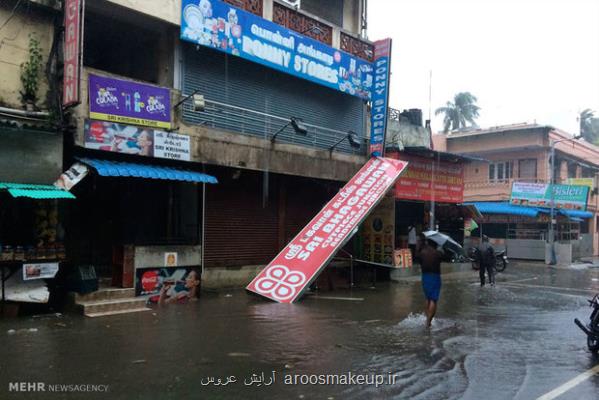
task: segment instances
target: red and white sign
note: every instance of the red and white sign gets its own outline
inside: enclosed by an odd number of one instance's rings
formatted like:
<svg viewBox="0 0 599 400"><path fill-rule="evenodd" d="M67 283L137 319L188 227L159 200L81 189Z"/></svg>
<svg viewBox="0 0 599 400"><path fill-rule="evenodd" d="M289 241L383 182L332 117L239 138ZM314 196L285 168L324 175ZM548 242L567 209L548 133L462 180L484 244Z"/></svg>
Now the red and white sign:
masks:
<svg viewBox="0 0 599 400"><path fill-rule="evenodd" d="M433 200L433 192L435 202L454 203L462 203L464 191L464 172L462 163L438 162L434 159L402 154L392 153L388 157L396 158L398 157L409 162L409 166L406 171L398 181L395 186L396 199L408 200L429 201ZM433 173L433 160L435 169ZM432 188L434 184L434 191Z"/></svg>
<svg viewBox="0 0 599 400"><path fill-rule="evenodd" d="M80 100L80 79L81 41L82 31L81 27L82 13L82 6L83 0L66 0L64 7L64 23L65 27L64 38L64 61L63 84L63 107L79 104Z"/></svg>
<svg viewBox="0 0 599 400"><path fill-rule="evenodd" d="M407 166L405 161L377 157L369 160L361 169L339 192L245 289L281 303L293 303L318 275L321 270L341 247L349 240L357 227L376 206Z"/></svg>

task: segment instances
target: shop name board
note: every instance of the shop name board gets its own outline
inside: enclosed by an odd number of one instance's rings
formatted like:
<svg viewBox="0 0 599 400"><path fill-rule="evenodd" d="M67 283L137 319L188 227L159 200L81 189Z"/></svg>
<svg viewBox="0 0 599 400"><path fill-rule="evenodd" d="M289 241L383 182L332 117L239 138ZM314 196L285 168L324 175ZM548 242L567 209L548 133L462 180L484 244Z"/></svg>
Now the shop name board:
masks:
<svg viewBox="0 0 599 400"><path fill-rule="evenodd" d="M395 186L395 190L396 198L402 200L433 201L447 203L462 203L464 196L464 178L463 165L430 159L402 154L401 158L409 162L409 165L406 171L398 180ZM390 155L394 158L398 157L397 153ZM433 161L434 163L434 173L433 170Z"/></svg>
<svg viewBox="0 0 599 400"><path fill-rule="evenodd" d="M549 185L551 184L537 183L513 182L510 200L511 204L524 206L541 207L551 207L552 201L555 209L586 210L589 188L588 186L566 185L559 184Z"/></svg>
<svg viewBox="0 0 599 400"><path fill-rule="evenodd" d="M187 41L246 59L253 62L368 100L370 99L373 82L373 65L369 62L328 46L267 20L218 0L182 0L181 39Z"/></svg>
<svg viewBox="0 0 599 400"><path fill-rule="evenodd" d="M310 222L258 275L245 289L280 303L291 303L301 296L304 291L335 254L352 236L358 227L376 206L407 166L406 161L372 157L362 168Z"/></svg>
<svg viewBox="0 0 599 400"><path fill-rule="evenodd" d="M390 73L391 51L392 39L384 39L374 43L374 86L372 89L371 132L370 139L370 154L374 156L384 156L385 136L387 126L388 114L389 81Z"/></svg>
<svg viewBox="0 0 599 400"><path fill-rule="evenodd" d="M63 107L67 107L79 104L80 100L80 87L81 39L82 31L81 26L83 5L83 0L66 0L64 6L64 48L63 97L62 101Z"/></svg>
<svg viewBox="0 0 599 400"><path fill-rule="evenodd" d="M147 128L101 121L86 120L84 128L84 148L128 154L183 161L191 161L191 151L190 136Z"/></svg>
<svg viewBox="0 0 599 400"><path fill-rule="evenodd" d="M130 81L98 76L90 74L88 90L89 94L89 104L90 118L99 120L169 129L171 125L170 89Z"/></svg>

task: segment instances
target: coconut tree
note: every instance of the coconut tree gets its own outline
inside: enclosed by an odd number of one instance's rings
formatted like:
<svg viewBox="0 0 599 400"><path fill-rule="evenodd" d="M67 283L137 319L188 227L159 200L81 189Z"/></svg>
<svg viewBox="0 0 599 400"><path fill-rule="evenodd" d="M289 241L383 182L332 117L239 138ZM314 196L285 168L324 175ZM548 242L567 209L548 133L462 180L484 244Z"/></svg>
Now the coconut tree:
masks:
<svg viewBox="0 0 599 400"><path fill-rule="evenodd" d="M444 107L437 108L434 115L444 114L444 132L448 132L450 129L455 130L466 127L468 122L472 126L476 126L475 119L478 118L480 107L476 106L477 98L469 92L459 92L454 97L453 102L448 101Z"/></svg>

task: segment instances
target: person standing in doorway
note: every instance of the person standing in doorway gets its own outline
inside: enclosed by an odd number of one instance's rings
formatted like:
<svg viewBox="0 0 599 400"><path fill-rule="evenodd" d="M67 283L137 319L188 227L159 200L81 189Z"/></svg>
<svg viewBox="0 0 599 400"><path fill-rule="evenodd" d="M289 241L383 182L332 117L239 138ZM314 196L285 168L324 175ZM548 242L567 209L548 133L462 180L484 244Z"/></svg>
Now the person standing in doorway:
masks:
<svg viewBox="0 0 599 400"><path fill-rule="evenodd" d="M416 228L412 222L408 227L408 246L411 252L412 258L412 260L415 260L417 243L417 233Z"/></svg>
<svg viewBox="0 0 599 400"><path fill-rule="evenodd" d="M430 328L437 309L437 303L439 299L441 287L441 280L440 269L442 254L438 249L436 243L428 240L422 234L420 241L420 245L417 249L416 253L420 260L422 279L422 287L426 299L425 310L427 318L426 326Z"/></svg>
<svg viewBox="0 0 599 400"><path fill-rule="evenodd" d="M489 242L489 238L485 235L483 235L480 245L478 247L479 269L479 274L481 286L482 288L485 284L485 271L488 275L488 280L491 286L495 286L494 266L495 262L495 252L493 246Z"/></svg>

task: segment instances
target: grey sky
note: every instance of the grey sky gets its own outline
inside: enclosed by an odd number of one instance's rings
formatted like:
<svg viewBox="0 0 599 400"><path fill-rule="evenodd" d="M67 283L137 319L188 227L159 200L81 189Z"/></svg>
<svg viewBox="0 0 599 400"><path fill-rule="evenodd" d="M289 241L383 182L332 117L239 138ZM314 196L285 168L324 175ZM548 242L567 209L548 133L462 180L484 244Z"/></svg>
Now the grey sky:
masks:
<svg viewBox="0 0 599 400"><path fill-rule="evenodd" d="M427 117L429 109L429 71L432 70L432 97L433 131L442 130L442 116L434 117L434 110L453 98L454 94L461 91L469 91L478 97L478 104L482 108L478 124L483 127L522 122L550 124L572 133L578 130L577 115L580 110L591 107L599 117L599 0L369 0L368 36L372 41L390 36L393 40L392 76L390 105L395 108L421 108Z"/></svg>

